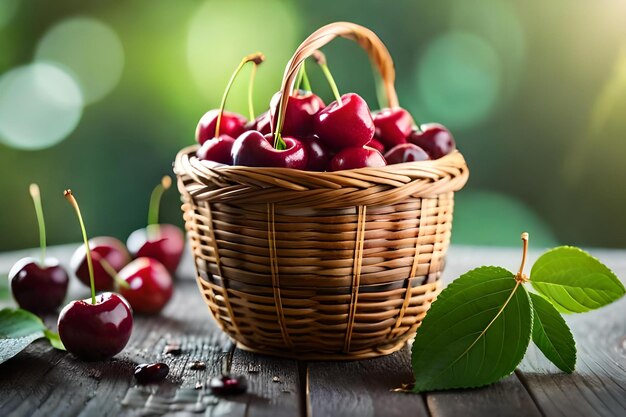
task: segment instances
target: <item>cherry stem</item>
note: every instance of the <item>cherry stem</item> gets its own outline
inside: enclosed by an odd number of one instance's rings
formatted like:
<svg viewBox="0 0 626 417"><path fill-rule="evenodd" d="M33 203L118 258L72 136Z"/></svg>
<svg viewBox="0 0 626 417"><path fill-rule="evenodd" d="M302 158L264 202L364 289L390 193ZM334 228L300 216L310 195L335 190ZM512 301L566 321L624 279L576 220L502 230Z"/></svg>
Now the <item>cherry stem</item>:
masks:
<svg viewBox="0 0 626 417"><path fill-rule="evenodd" d="M231 76L222 97L215 130L215 137L219 137L219 134L222 116L225 106L227 97L232 86L237 76L246 63L253 62L257 65L264 61L265 58L263 54L259 52L251 54L243 58Z"/></svg>
<svg viewBox="0 0 626 417"><path fill-rule="evenodd" d="M334 95L339 107L343 106L342 105L341 96L338 89L334 79L328 67L325 55L321 51L315 50L312 55L315 60L320 67L328 82Z"/></svg>
<svg viewBox="0 0 626 417"><path fill-rule="evenodd" d="M523 250L521 264L518 272L516 276L516 280L523 282L521 283L528 281L528 277L523 273L527 257L528 247L529 234L525 231L521 236L523 243Z"/></svg>
<svg viewBox="0 0 626 417"><path fill-rule="evenodd" d="M92 304L96 305L96 297L94 277L94 273L92 256L88 240L86 231L80 209L76 200L73 195L71 189L64 190L64 196L73 207L75 211L78 218L81 229L86 252L88 267L89 274L90 278L91 294Z"/></svg>
<svg viewBox="0 0 626 417"><path fill-rule="evenodd" d="M41 261L42 267L45 263L46 249L46 233L45 224L39 188L38 185L33 183L29 186L29 191L33 201L37 218L40 238L41 257Z"/></svg>
<svg viewBox="0 0 626 417"><path fill-rule="evenodd" d="M96 251L93 254L96 261L99 262L102 267L105 271L114 281L118 287L122 287L127 289L130 288L130 284L124 280L119 276L117 271L113 267L105 258L100 256Z"/></svg>
<svg viewBox="0 0 626 417"><path fill-rule="evenodd" d="M311 86L306 70L305 66L305 62L303 60L301 68L302 74L302 89L306 91L311 92L312 90Z"/></svg>
<svg viewBox="0 0 626 417"><path fill-rule="evenodd" d="M151 194L149 206L148 217L148 225L155 225L159 223L159 217L160 203L163 193L171 187L172 181L170 176L166 175L162 179L160 183L154 188Z"/></svg>
<svg viewBox="0 0 626 417"><path fill-rule="evenodd" d="M255 61L250 74L250 77L248 89L248 100L249 116L249 120L252 120L251 121L255 119L255 115L253 103L254 80L255 80L258 63L257 65Z"/></svg>

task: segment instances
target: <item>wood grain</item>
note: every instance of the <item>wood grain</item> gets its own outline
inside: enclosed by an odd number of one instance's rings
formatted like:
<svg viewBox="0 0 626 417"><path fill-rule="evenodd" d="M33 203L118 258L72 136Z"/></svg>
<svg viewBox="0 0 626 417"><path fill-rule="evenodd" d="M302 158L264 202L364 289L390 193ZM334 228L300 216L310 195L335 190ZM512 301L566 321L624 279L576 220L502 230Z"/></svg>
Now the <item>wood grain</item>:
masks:
<svg viewBox="0 0 626 417"><path fill-rule="evenodd" d="M494 385L480 389L447 391L417 395L392 392L394 388L411 381L410 353L407 348L384 358L352 362L303 362L257 355L237 349L211 318L194 282L190 256L186 255L180 270L174 299L159 317L137 317L133 335L126 350L111 361L96 363L82 362L65 353L54 350L44 341L37 341L15 357L0 366L0 416L137 416L141 415L282 416L483 416L487 415L570 416L626 416L626 298L595 312L566 316L577 342L578 354L577 370L572 376L561 373L532 346L521 366L515 374ZM451 247L443 279L446 283L473 267L484 264L501 265L511 270L518 268L520 250L514 249ZM247 377L250 391L245 395L220 398L212 396L205 387L209 379L224 369ZM172 369L165 383L138 387L132 376L133 367L139 362L165 361ZM592 254L612 268L619 277L626 278L626 251L590 250ZM14 261L31 251L0 254L0 274L6 273ZM76 245L49 248L51 254L66 262ZM163 350L167 342L179 342L182 348L181 355L164 355ZM71 297L87 296L89 291L73 279ZM192 370L189 365L196 360L205 361L206 370ZM529 255L529 263L533 262L541 252L536 250ZM54 325L55 317L47 317L47 325ZM14 303L0 299L0 307Z"/></svg>
<svg viewBox="0 0 626 417"><path fill-rule="evenodd" d="M349 362L310 362L308 368L308 381L310 397L309 401L310 405L309 410L311 416L335 416L339 417L348 416L389 416L407 416L409 409L412 416L429 416L423 398L419 395L400 393L392 390L412 381L409 350L405 349L390 355L374 359Z"/></svg>

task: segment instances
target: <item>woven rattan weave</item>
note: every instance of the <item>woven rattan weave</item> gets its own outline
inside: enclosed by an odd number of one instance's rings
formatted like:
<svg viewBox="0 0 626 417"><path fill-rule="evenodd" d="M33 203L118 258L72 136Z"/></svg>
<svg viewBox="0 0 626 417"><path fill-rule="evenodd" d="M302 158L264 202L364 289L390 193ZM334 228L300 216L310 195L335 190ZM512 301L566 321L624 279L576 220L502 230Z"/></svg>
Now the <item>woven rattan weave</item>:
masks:
<svg viewBox="0 0 626 417"><path fill-rule="evenodd" d="M217 322L242 348L257 352L300 359L359 359L387 354L399 349L412 337L439 290L439 280L450 238L453 209L453 193L463 187L468 177L467 165L459 151L436 160L334 172L312 172L280 168L264 168L218 165L195 157L196 145L180 150L174 166L183 200L184 219L195 261L199 288ZM338 35L355 40L369 53L381 73L391 107L396 105L393 65L385 47L372 32L358 25L340 22L323 27L302 43L287 66L282 91L290 91L301 62L315 50Z"/></svg>

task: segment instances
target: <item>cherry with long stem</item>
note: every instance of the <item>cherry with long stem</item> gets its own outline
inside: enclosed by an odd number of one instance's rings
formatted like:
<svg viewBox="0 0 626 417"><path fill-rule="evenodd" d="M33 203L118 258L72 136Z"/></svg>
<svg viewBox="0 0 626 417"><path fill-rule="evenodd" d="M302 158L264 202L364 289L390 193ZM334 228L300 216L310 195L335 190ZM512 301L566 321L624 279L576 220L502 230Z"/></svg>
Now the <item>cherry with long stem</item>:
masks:
<svg viewBox="0 0 626 417"><path fill-rule="evenodd" d="M231 76L224 92L221 102L215 128L215 137L219 137L220 128L222 116L225 106L227 97L232 86L237 76L243 67L249 62L254 62L256 66L263 62L265 58L263 54L259 52L244 57Z"/></svg>
<svg viewBox="0 0 626 417"><path fill-rule="evenodd" d="M63 192L65 197L75 210L80 225L84 243L85 247L86 254L90 279L91 294L91 298L92 304L96 305L96 297L94 277L93 262L90 248L87 235L86 230L79 206L71 190L69 188Z"/></svg>
<svg viewBox="0 0 626 417"><path fill-rule="evenodd" d="M40 191L38 185L34 183L30 185L29 190L31 196L34 204L38 225L40 238L41 258L41 264L43 267L45 263L46 251L46 231L44 218L41 200Z"/></svg>

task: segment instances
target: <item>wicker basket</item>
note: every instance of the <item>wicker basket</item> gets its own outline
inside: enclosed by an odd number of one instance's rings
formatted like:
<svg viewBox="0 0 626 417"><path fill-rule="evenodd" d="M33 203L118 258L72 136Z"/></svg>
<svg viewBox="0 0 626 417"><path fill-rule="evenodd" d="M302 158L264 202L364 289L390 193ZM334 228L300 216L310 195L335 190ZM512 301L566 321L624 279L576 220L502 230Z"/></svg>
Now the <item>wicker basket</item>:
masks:
<svg viewBox="0 0 626 417"><path fill-rule="evenodd" d="M388 354L401 348L412 337L440 289L440 277L450 239L454 192L462 188L468 179L468 170L462 155L457 151L437 160L334 172L312 172L281 168L260 168L220 165L195 158L196 145L180 150L174 167L183 201L184 218L194 256L199 288L218 324L244 349L265 354L302 359L359 359ZM373 32L354 24L341 22L328 25L315 32L302 43L287 66L282 86L284 106L301 63L314 51L338 36L354 40L367 52L381 73L390 107L398 106L394 85L394 68L387 49Z"/></svg>

